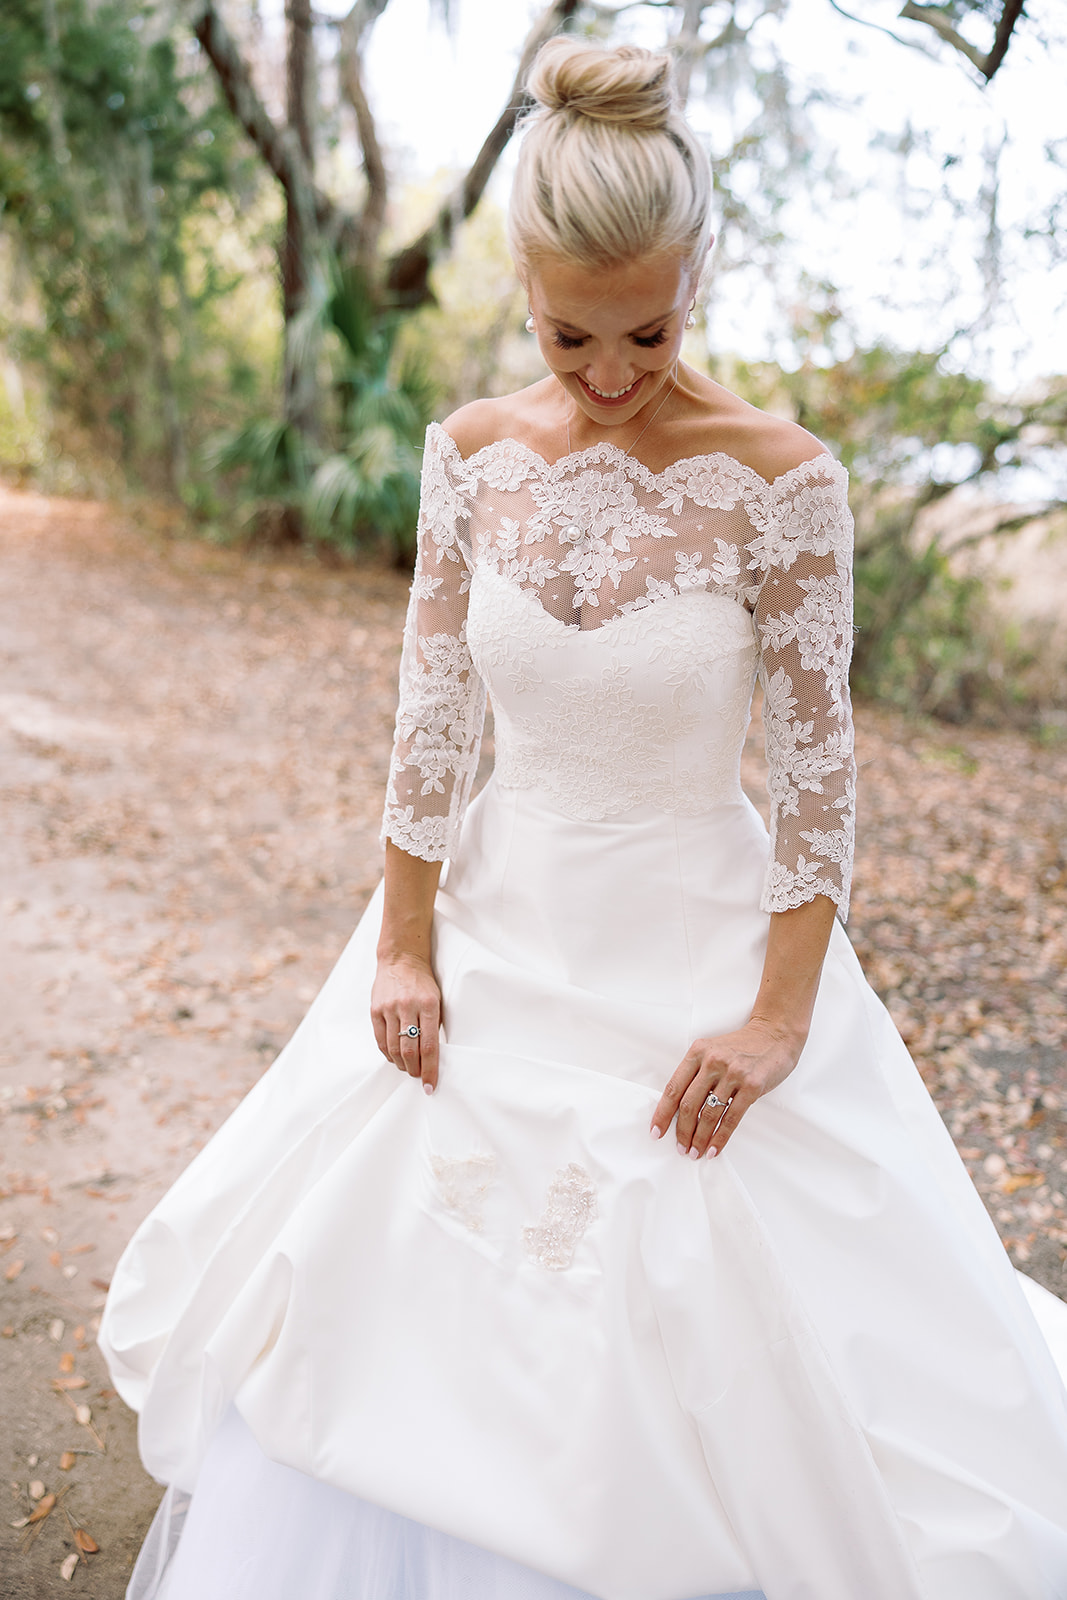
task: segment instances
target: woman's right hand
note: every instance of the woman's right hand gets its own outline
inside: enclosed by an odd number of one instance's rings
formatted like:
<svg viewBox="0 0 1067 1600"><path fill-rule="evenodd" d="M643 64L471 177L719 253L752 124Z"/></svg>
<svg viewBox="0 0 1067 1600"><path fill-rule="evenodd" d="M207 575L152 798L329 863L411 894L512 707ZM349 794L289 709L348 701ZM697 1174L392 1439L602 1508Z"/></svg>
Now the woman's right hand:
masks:
<svg viewBox="0 0 1067 1600"><path fill-rule="evenodd" d="M432 1093L438 1082L441 994L430 964L418 955L398 954L379 958L371 996L371 1015L376 1041L383 1055L397 1068L422 1081L425 1092ZM414 1025L420 1030L414 1038L405 1031Z"/></svg>

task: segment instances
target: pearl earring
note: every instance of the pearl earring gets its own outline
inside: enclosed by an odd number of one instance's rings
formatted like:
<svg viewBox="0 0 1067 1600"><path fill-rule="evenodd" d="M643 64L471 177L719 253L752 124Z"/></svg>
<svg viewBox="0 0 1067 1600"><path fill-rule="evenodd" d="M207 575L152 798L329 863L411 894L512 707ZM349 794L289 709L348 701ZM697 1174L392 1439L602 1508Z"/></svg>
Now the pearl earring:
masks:
<svg viewBox="0 0 1067 1600"><path fill-rule="evenodd" d="M525 322L525 328L528 333L533 333L535 330L535 323L532 313L527 318Z"/></svg>
<svg viewBox="0 0 1067 1600"><path fill-rule="evenodd" d="M694 313L695 303L695 299L687 314L684 325L686 329L693 329L696 325L696 319Z"/></svg>

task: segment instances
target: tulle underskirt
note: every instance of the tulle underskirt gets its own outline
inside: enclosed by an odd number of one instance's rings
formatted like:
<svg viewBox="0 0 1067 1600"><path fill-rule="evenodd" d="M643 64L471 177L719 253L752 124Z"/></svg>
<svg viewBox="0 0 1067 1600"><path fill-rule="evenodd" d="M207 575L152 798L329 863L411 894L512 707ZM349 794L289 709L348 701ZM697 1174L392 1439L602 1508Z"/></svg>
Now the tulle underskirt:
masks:
<svg viewBox="0 0 1067 1600"><path fill-rule="evenodd" d="M266 1458L237 1409L231 1408L213 1437L193 1496L168 1488L141 1551L127 1593L127 1600L594 1600L588 1594L509 1559L412 1521ZM702 1597L698 1600L764 1600L758 1591Z"/></svg>

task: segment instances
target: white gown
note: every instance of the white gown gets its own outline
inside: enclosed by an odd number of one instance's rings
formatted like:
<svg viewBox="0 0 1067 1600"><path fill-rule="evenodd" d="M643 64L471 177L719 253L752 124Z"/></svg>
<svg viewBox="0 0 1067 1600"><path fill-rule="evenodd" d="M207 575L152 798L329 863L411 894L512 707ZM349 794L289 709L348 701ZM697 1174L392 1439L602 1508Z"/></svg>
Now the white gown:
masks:
<svg viewBox="0 0 1067 1600"><path fill-rule="evenodd" d="M283 1055L140 1228L117 1269L100 1336L119 1392L138 1411L144 1464L172 1488L129 1593L178 1600L665 1600L744 1594L775 1600L1063 1600L1067 1595L1067 1401L1049 1342L1066 1344L1067 1307L1017 1277L893 1026L835 923L808 1041L794 1073L750 1110L723 1156L695 1163L648 1136L652 1107L692 1040L744 1024L760 979L769 915L824 893L847 902L854 786L848 697L850 524L842 469L824 455L769 484L727 456L694 457L656 475L607 444L550 465L510 440L463 461L447 433L431 428L386 829L411 854L449 860L435 912L435 958L446 1023L439 1090L430 1097L378 1055L367 1014L381 904L378 897ZM773 818L771 839L739 787L739 759L757 670L763 679ZM496 715L496 772L468 808L487 685ZM182 1505L199 1480L176 1558L168 1561Z"/></svg>

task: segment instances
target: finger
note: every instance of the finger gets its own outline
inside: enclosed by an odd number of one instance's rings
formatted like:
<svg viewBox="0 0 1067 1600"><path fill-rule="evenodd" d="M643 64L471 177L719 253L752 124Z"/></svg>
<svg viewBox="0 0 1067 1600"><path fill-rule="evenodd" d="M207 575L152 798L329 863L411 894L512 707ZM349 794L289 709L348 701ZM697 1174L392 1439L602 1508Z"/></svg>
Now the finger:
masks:
<svg viewBox="0 0 1067 1600"><path fill-rule="evenodd" d="M754 1092L747 1090L740 1090L734 1097L715 1130L707 1149L708 1156L713 1157L721 1153L732 1136L745 1113L758 1097Z"/></svg>
<svg viewBox="0 0 1067 1600"><path fill-rule="evenodd" d="M398 1043L399 1065L413 1077L418 1077L421 1071L420 1052L421 1034L417 1033L413 1038L407 1030L413 1026L418 1029L418 1018L410 1017L400 1019Z"/></svg>
<svg viewBox="0 0 1067 1600"><path fill-rule="evenodd" d="M727 1109L722 1105L713 1106L705 1103L699 1115L691 1143L689 1153L695 1160L707 1154L710 1145L715 1141L715 1135ZM722 1090L712 1091L722 1097Z"/></svg>
<svg viewBox="0 0 1067 1600"><path fill-rule="evenodd" d="M372 1010L371 1017L375 1040L380 1051L387 1061L391 1061L391 1056L389 1051L387 1025L383 1014L376 1010Z"/></svg>
<svg viewBox="0 0 1067 1600"><path fill-rule="evenodd" d="M715 1093L725 1102L729 1097L723 1085L711 1082L714 1071L721 1071L721 1067L714 1066L701 1072L683 1097L678 1111L676 1127L679 1146L688 1154L698 1126L698 1122L709 1095Z"/></svg>
<svg viewBox="0 0 1067 1600"><path fill-rule="evenodd" d="M692 1083L699 1070L699 1062L688 1054L669 1081L654 1111L651 1124L652 1137L659 1138L666 1133L677 1112L683 1096Z"/></svg>
<svg viewBox="0 0 1067 1600"><path fill-rule="evenodd" d="M437 1086L439 1069L439 1016L436 1009L420 1015L421 1074L424 1089L431 1094Z"/></svg>

